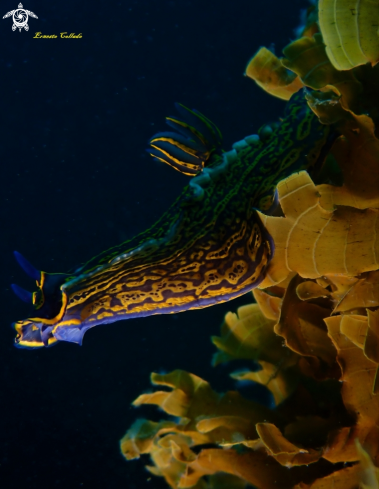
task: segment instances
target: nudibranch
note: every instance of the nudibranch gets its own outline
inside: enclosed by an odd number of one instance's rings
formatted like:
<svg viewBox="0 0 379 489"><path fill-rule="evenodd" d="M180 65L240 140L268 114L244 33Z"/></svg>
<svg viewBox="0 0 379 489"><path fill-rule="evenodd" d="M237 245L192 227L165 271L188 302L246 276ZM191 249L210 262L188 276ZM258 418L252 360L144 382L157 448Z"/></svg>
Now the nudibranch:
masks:
<svg viewBox="0 0 379 489"><path fill-rule="evenodd" d="M49 346L61 340L81 344L85 332L95 326L129 318L177 312L210 306L244 294L260 284L274 252L274 243L258 217L256 209L267 213L273 203L275 188L279 181L293 173L316 165L325 155L324 149L330 142L330 127L322 124L309 108L302 90L293 95L286 107L283 119L278 123L262 129L259 135L249 136L234 144L230 151L222 151L220 130L199 112L177 105L180 117L167 117L167 122L174 131L157 134L150 141L150 153L156 158L193 177L174 203L150 229L123 243L102 253L70 273L52 274L37 270L20 253L15 253L18 264L37 282L37 292L31 293L14 284L13 290L20 298L34 305L34 314L30 318L14 323L17 346L34 348Z"/></svg>

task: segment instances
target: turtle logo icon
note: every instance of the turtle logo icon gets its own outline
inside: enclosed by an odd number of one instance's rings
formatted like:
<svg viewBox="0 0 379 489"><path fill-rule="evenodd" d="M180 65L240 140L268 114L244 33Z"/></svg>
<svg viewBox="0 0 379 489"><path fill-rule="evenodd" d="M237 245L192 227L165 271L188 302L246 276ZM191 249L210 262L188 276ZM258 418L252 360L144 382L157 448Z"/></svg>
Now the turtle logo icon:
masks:
<svg viewBox="0 0 379 489"><path fill-rule="evenodd" d="M18 3L18 9L13 10L4 15L3 19L13 16L13 21L12 30L14 31L19 28L20 33L23 27L27 31L29 30L28 21L29 16L38 19L38 17L32 12L28 10L23 9L22 3Z"/></svg>

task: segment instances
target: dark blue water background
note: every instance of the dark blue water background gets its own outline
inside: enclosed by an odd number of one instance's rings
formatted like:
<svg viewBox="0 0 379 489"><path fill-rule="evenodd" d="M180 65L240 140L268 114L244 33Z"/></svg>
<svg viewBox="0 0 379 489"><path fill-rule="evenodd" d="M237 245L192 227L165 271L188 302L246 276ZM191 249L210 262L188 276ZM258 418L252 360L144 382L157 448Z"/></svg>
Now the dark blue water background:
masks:
<svg viewBox="0 0 379 489"><path fill-rule="evenodd" d="M125 462L119 453L119 440L136 417L160 418L163 414L152 408L134 409L129 403L148 388L150 371L164 372L180 367L208 379L219 392L235 387L227 375L236 365L211 368L210 361L214 350L209 337L217 334L225 312L251 300L246 297L225 305L186 313L125 321L88 331L82 347L65 343L49 349L30 351L14 349L11 322L29 316L29 309L14 296L9 287L12 282L33 288L12 257L13 249L22 252L35 266L50 272L65 271L109 247L141 231L154 222L179 193L189 178L153 161L145 152L146 142L156 132L164 129L164 117L172 113L175 100L202 111L220 127L225 137L225 148L281 115L284 103L265 94L243 75L246 64L259 47L274 45L278 53L293 37L292 30L298 23L300 9L307 6L305 0L277 1L154 0L86 2L25 0L24 7L39 16L29 20L30 31L11 32L12 19L0 19L0 141L1 227L0 450L0 487L29 489L60 488L166 488L162 480L150 477L140 462ZM45 34L82 33L82 39L32 39L36 31ZM1 1L1 15L16 8L17 0Z"/></svg>

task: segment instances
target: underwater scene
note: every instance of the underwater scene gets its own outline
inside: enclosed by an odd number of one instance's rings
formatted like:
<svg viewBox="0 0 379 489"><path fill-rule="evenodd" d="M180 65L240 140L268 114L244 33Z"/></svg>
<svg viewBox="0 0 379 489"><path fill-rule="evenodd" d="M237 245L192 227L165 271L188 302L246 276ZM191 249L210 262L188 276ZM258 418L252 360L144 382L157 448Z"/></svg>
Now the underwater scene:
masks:
<svg viewBox="0 0 379 489"><path fill-rule="evenodd" d="M0 470L0 488L265 489L379 489L379 0L294 0L290 3L140 0L88 3L32 1L28 4L6 1L1 23L2 153L2 298Z"/></svg>

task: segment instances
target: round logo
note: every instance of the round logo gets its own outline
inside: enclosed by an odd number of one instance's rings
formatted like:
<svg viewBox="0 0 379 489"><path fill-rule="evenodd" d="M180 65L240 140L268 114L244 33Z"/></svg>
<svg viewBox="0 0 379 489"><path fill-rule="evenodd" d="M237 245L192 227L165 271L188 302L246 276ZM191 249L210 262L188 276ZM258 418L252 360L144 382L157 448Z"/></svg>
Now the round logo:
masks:
<svg viewBox="0 0 379 489"><path fill-rule="evenodd" d="M20 28L25 28L25 30L29 30L28 21L28 13L23 9L16 9L13 14L13 24L12 28L13 32L17 28L22 29Z"/></svg>

